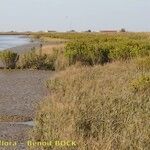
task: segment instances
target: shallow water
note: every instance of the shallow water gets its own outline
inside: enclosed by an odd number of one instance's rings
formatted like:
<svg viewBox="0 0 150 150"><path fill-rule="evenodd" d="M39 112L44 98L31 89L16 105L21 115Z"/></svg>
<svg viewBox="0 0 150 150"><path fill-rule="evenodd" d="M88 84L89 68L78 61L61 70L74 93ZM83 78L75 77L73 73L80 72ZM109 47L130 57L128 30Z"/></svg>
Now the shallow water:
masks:
<svg viewBox="0 0 150 150"><path fill-rule="evenodd" d="M20 35L0 35L0 51L3 50L18 46L30 43L30 39L24 36Z"/></svg>
<svg viewBox="0 0 150 150"><path fill-rule="evenodd" d="M36 126L35 125L34 121L28 121L24 122L0 122L0 124L9 124L12 125L10 124L15 125L27 125L32 127Z"/></svg>
<svg viewBox="0 0 150 150"><path fill-rule="evenodd" d="M33 126L34 128L35 124L33 121L28 121L26 122L19 122L16 124L24 125Z"/></svg>

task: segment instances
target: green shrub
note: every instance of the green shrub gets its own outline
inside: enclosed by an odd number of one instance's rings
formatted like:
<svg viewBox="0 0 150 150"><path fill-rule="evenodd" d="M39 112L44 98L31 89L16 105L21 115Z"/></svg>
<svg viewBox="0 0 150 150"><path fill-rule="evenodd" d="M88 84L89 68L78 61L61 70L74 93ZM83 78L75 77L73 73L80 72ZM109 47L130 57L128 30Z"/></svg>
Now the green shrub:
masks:
<svg viewBox="0 0 150 150"><path fill-rule="evenodd" d="M65 54L69 59L70 64L74 64L79 61L83 63L84 64L92 65L99 64L103 64L111 61L122 60L128 60L137 57L146 56L150 55L150 43L148 39L144 37L142 40L142 36L138 36L138 34L133 36L131 33L131 35L126 34L120 35L121 34L111 35L95 35L95 37L90 35L86 37L86 33L81 39L77 40L73 40L68 43L65 49Z"/></svg>
<svg viewBox="0 0 150 150"><path fill-rule="evenodd" d="M9 68L14 69L15 68L18 57L17 53L16 53L9 51L2 51L4 52L0 52L0 59L5 67L5 68Z"/></svg>
<svg viewBox="0 0 150 150"><path fill-rule="evenodd" d="M17 63L18 68L27 69L33 68L34 69L47 69L54 70L54 62L55 58L53 56L45 55L40 55L36 54L33 50L32 52L29 52L25 54L23 54L20 56L18 64Z"/></svg>
<svg viewBox="0 0 150 150"><path fill-rule="evenodd" d="M123 44L118 46L117 46L111 51L110 55L112 60L125 60L133 58L132 57L131 51L132 49L128 46Z"/></svg>
<svg viewBox="0 0 150 150"><path fill-rule="evenodd" d="M75 64L77 62L82 62L84 64L90 65L103 64L109 62L109 49L108 49L100 44L96 41L86 41L82 40L84 41L75 41L68 43L68 44L65 49L65 54L69 59L69 63L71 64Z"/></svg>
<svg viewBox="0 0 150 150"><path fill-rule="evenodd" d="M148 91L150 92L150 76L148 76L142 75L140 78L133 80L132 84L131 84L134 90L137 91L145 92Z"/></svg>

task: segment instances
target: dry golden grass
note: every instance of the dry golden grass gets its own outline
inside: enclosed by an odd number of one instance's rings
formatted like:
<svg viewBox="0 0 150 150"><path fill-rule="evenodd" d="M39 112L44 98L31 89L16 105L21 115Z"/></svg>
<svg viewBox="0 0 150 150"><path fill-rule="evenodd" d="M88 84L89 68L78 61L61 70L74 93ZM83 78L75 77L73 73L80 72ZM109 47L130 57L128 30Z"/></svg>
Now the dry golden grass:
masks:
<svg viewBox="0 0 150 150"><path fill-rule="evenodd" d="M146 56L148 57L138 58L135 62L137 69L141 70L142 71L150 71L150 56Z"/></svg>
<svg viewBox="0 0 150 150"><path fill-rule="evenodd" d="M51 55L52 54L54 49L63 49L65 46L65 44L51 44L49 45L44 45L42 48L42 54L46 54Z"/></svg>
<svg viewBox="0 0 150 150"><path fill-rule="evenodd" d="M54 64L55 71L56 70L65 70L69 65L69 60L64 56L65 44L50 44L52 45L47 45L42 47L41 53L44 54L51 56L56 58Z"/></svg>
<svg viewBox="0 0 150 150"><path fill-rule="evenodd" d="M70 148L66 147L61 149L68 150L139 150L150 150L149 139L150 135L149 128L149 120L150 114L149 110L150 106L150 82L147 82L147 78L143 82L143 72L137 69L134 61L126 63L122 62L116 62L102 66L88 67L72 67L62 72L53 79L47 82L47 86L52 93L53 94L40 104L36 119L37 126L34 130L33 139L41 141L58 140L71 140L76 141L77 147L72 147ZM142 92L133 90L132 83L137 79L139 81L137 86L143 89ZM146 77L150 77L150 72L145 70L144 74ZM54 150L60 149L59 147L53 146ZM51 148L42 148L46 150ZM142 87L138 84L142 83Z"/></svg>

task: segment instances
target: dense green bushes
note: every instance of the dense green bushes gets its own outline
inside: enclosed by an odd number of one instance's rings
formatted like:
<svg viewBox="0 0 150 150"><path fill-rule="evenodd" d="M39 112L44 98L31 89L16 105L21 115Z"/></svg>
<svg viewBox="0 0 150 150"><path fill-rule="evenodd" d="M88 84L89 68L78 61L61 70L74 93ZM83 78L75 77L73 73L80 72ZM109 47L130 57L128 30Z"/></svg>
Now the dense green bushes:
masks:
<svg viewBox="0 0 150 150"><path fill-rule="evenodd" d="M109 54L109 49L105 47L94 41L90 42L92 41L73 41L75 42L70 42L66 47L65 55L69 58L69 60L70 64L74 64L79 61L83 63L84 64L94 65L99 64L103 64L110 61L109 56L108 58Z"/></svg>
<svg viewBox="0 0 150 150"><path fill-rule="evenodd" d="M121 38L120 36L116 37L113 39L108 36L108 37L99 38L91 39L86 38L81 40L76 40L69 42L66 48L65 55L69 58L70 62L70 64L74 64L75 62L80 61L84 63L85 64L95 65L96 64L103 64L111 61L122 60L128 60L135 57L147 56L150 55L150 42L147 40L140 39L140 41L137 36L137 39L127 39L123 37Z"/></svg>
<svg viewBox="0 0 150 150"><path fill-rule="evenodd" d="M16 64L18 57L17 53L16 53L9 51L2 51L4 52L0 52L0 59L2 62L5 68L11 68L12 69L16 67Z"/></svg>

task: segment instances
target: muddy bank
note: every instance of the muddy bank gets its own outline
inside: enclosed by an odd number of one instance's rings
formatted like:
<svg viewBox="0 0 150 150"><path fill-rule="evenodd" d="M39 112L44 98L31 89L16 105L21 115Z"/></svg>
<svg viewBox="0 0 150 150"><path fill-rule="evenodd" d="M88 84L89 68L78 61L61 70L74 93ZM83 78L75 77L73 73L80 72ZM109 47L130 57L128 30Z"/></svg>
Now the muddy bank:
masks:
<svg viewBox="0 0 150 150"><path fill-rule="evenodd" d="M11 116L16 116L16 115L29 117L33 118L37 104L42 98L48 94L45 86L44 83L48 78L54 74L53 72L49 71L28 70L14 70L10 71L6 70L0 70L0 116L10 116L7 118L11 118Z"/></svg>
<svg viewBox="0 0 150 150"><path fill-rule="evenodd" d="M31 128L32 129L30 126L24 125L20 125L13 123L15 124L4 123L0 123L0 140L3 141L8 141L17 142L17 146L13 147L14 146L10 146L6 147L0 146L0 150L26 150L28 149L26 145L26 141L29 140L29 136L28 136L30 132Z"/></svg>
<svg viewBox="0 0 150 150"><path fill-rule="evenodd" d="M0 132L0 140L15 140L19 142L24 143L29 138L27 134L31 128L33 127L28 124L22 124L22 122L26 121L30 121L34 118L36 110L36 108L38 104L43 98L49 94L45 85L45 83L48 79L54 75L54 72L49 71L29 70L11 70L13 71L5 70L0 70ZM21 144L22 147L25 144Z"/></svg>

